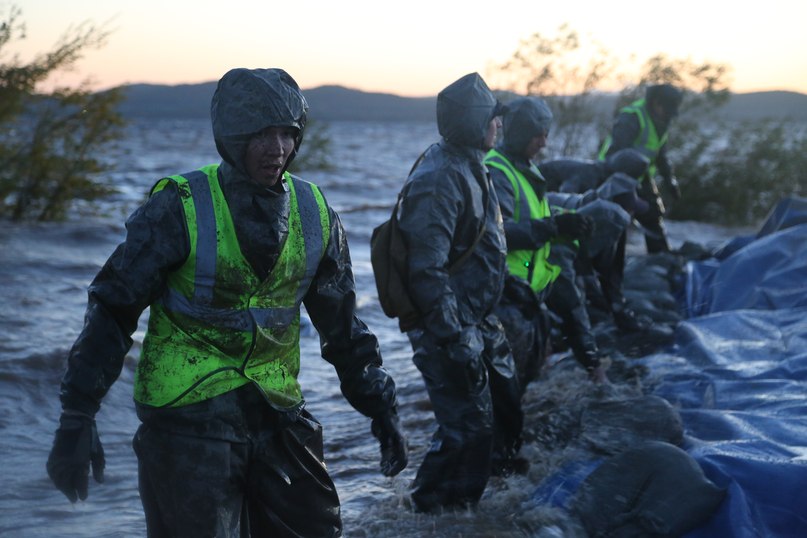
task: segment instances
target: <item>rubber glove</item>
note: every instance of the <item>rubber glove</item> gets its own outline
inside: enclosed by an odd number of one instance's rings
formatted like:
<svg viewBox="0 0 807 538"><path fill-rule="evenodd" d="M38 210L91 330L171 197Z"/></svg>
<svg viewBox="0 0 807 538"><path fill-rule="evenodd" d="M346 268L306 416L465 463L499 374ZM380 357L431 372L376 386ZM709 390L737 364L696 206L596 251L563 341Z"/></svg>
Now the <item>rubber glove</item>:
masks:
<svg viewBox="0 0 807 538"><path fill-rule="evenodd" d="M380 470L384 476L393 477L402 471L408 465L408 452L405 438L401 431L399 417L394 409L372 420L371 425L371 430L374 436L379 440L381 452Z"/></svg>
<svg viewBox="0 0 807 538"><path fill-rule="evenodd" d="M563 213L552 217L555 223L559 234L574 239L583 239L589 236L594 231L594 223L592 218L576 213Z"/></svg>
<svg viewBox="0 0 807 538"><path fill-rule="evenodd" d="M78 411L64 410L60 418L60 424L55 434L53 445L47 461L47 472L56 487L73 503L79 499L84 500L88 497L88 476L91 465L93 477L97 483L103 483L105 463L104 451L99 438L94 418Z"/></svg>
<svg viewBox="0 0 807 538"><path fill-rule="evenodd" d="M487 384L486 370L481 358L481 354L483 349L481 341L474 340L472 335L467 335L468 339L461 339L448 345L446 349L448 358L456 372L454 379L461 384L463 389L477 394Z"/></svg>

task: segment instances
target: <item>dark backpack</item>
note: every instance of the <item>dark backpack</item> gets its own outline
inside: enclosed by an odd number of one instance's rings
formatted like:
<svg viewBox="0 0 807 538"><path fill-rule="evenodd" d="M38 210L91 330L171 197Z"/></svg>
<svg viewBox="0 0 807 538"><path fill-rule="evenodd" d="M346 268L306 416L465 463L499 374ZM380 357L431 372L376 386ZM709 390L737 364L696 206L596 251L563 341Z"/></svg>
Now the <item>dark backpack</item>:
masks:
<svg viewBox="0 0 807 538"><path fill-rule="evenodd" d="M379 301L384 312L389 318L398 318L401 332L406 332L416 327L421 316L410 297L406 286L407 276L407 247L398 227L397 213L403 194L399 194L398 199L393 209L391 217L373 230L370 242L371 262L374 272Z"/></svg>

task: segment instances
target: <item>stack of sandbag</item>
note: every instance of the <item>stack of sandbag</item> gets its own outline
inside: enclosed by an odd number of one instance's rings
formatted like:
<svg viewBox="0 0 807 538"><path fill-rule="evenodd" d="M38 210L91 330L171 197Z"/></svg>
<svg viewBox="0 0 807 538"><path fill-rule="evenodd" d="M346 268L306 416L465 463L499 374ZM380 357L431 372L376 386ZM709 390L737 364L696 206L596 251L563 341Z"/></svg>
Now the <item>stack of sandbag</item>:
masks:
<svg viewBox="0 0 807 538"><path fill-rule="evenodd" d="M678 412L665 399L652 395L622 398L615 393L611 399L591 398L583 403L577 413L561 413L565 418L578 421L573 429L568 426L564 444L578 448L577 454L589 454L588 458L569 461L540 483L533 496L536 505L548 505L563 509L592 538L621 537L676 537L697 528L710 518L719 507L726 494L725 490L717 486L705 476L697 461L681 448L685 441L683 426ZM537 436L546 440L549 436L539 432Z"/></svg>

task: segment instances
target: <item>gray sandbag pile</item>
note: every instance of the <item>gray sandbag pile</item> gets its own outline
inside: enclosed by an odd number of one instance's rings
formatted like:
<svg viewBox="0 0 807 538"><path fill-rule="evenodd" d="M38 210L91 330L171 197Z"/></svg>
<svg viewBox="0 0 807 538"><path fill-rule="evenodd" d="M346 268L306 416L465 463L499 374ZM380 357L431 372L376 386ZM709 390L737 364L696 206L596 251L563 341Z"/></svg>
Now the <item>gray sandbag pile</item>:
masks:
<svg viewBox="0 0 807 538"><path fill-rule="evenodd" d="M627 538L678 537L700 526L716 511L727 493L707 479L696 461L685 451L669 443L647 440L638 446L607 459L584 480L572 501L570 512L579 518L591 538Z"/></svg>

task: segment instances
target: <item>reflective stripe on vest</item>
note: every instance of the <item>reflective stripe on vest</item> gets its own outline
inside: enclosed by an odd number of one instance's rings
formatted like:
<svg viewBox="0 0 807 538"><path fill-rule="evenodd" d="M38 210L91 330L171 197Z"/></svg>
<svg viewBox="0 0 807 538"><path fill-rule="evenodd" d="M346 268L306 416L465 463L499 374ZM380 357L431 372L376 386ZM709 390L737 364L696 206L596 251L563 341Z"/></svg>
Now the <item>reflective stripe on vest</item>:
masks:
<svg viewBox="0 0 807 538"><path fill-rule="evenodd" d="M632 147L640 152L649 159L649 166L646 174L639 178L640 183L646 177L655 177L656 173L656 159L661 148L667 142L667 132L661 138L658 135L654 124L647 109L645 99L640 99L621 109L622 113L631 113L636 115L639 123L639 132L633 143ZM599 153L598 157L601 161L605 160L608 151L613 141L612 135L609 135L604 142Z"/></svg>
<svg viewBox="0 0 807 538"><path fill-rule="evenodd" d="M547 198L539 199L526 177L512 165L506 157L494 149L489 152L485 160L485 164L496 168L502 171L511 183L514 193L514 211L513 218L514 222L520 222L523 215L530 219L541 219L551 216ZM539 292L556 279L560 271L559 267L548 262L550 250L550 243L546 242L541 248L534 250L518 250L508 251L507 262L511 274L526 280L534 291ZM533 165L533 171L540 177L540 171Z"/></svg>
<svg viewBox="0 0 807 538"><path fill-rule="evenodd" d="M252 382L263 390L271 401L281 407L292 407L303 399L296 377L299 371L299 320L300 306L314 276L329 239L330 225L327 207L317 187L285 173L283 179L289 187L289 234L268 277L261 282L241 253L230 212L218 182L216 164L193 172L161 180L154 188L155 193L172 180L176 185L182 201L189 235L190 253L182 267L169 275L167 289L161 298L151 306L149 324L135 378L135 400L153 406L179 406L205 400Z"/></svg>

